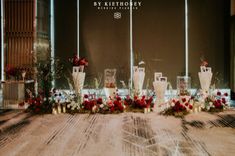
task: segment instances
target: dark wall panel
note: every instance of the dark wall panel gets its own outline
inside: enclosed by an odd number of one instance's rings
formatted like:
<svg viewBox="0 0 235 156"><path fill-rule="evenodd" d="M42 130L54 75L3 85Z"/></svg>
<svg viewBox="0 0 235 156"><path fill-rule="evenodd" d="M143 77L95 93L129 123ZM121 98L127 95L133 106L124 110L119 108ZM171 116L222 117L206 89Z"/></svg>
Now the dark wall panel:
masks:
<svg viewBox="0 0 235 156"><path fill-rule="evenodd" d="M142 6L137 10L133 10L133 39L135 59L135 63L141 60L145 61L147 70L146 79L152 79L155 71L162 71L175 88L176 76L184 74L185 68L185 48L184 41L185 37L184 30L184 0L150 0L146 1L142 1ZM87 58L89 62L89 66L86 70L87 75L86 82L90 88L92 81L100 72L102 75L105 68L117 68L118 72L118 80L128 80L130 74L129 35L129 10L119 10L122 14L122 18L117 20L112 17L115 10L98 10L93 4L93 0L80 0L80 55ZM215 74L218 72L221 82L218 87L223 87L228 86L229 82L229 21L227 13L229 12L229 0L189 0L189 73L192 78L193 87L199 87L197 72L199 71L200 57L203 56L207 59ZM76 0L60 0L55 2L55 48L56 56L60 58L65 64L67 69L71 70L68 60L77 50L76 45L77 41L76 8ZM57 83L68 87L64 79L63 83Z"/></svg>
<svg viewBox="0 0 235 156"><path fill-rule="evenodd" d="M71 71L71 66L68 60L70 58L74 55L73 54L77 52L77 45L76 47L77 41L77 25L76 23L77 19L76 0L55 0L54 3L55 13L54 11L55 21L55 57L59 58L61 62L65 65L65 68ZM68 85L66 77L68 77L70 73L66 70L65 71L64 75L61 75L61 79L57 80L56 82L56 86L60 88L68 88Z"/></svg>
<svg viewBox="0 0 235 156"><path fill-rule="evenodd" d="M221 82L218 82L216 87L228 87L229 83L229 57L230 59L229 50L229 0L189 0L189 71L193 82L193 86L198 87L199 85L198 76L198 72L200 69L199 64L200 66L200 57L204 57L209 63L212 68L215 79L215 75Z"/></svg>
<svg viewBox="0 0 235 156"><path fill-rule="evenodd" d="M143 1L143 5L140 10L134 12L133 17L134 44L135 60L136 64L141 60L145 61L146 65L146 80L149 79L153 80L153 76L154 72L163 72L164 76L167 76L169 81L175 86L176 76L183 74L184 70L184 0L165 0L157 1L151 0L153 1Z"/></svg>
<svg viewBox="0 0 235 156"><path fill-rule="evenodd" d="M129 10L122 10L121 13L122 19L114 19L114 14L115 10L99 10L93 6L93 0L81 0L80 3L80 34L81 56L84 56L88 58L89 64L86 81L91 85L94 78L98 76L98 73L103 74L106 68L117 68L117 79L127 82L130 74L129 69L130 52L129 47ZM118 82L119 87L121 82Z"/></svg>

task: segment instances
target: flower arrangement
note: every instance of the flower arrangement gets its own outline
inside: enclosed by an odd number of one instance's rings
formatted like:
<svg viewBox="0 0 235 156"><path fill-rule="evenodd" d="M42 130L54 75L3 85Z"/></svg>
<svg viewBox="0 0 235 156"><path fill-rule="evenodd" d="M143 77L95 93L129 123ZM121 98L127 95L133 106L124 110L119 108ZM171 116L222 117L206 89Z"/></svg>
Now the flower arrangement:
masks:
<svg viewBox="0 0 235 156"><path fill-rule="evenodd" d="M98 97L94 94L86 94L82 97L81 101L76 101L78 102L73 101L69 104L67 105L69 110L68 112L75 113L100 113L104 114L111 113L120 113L125 111L138 112L143 112L143 110L148 109L150 110L154 105L153 100L153 96L148 97L144 96L140 97L135 96L133 99L129 96L124 97L126 98L122 98L117 94L113 97L107 98L109 99L104 99L100 97Z"/></svg>
<svg viewBox="0 0 235 156"><path fill-rule="evenodd" d="M128 111L135 112L140 112L144 111L146 114L146 110L148 112L150 112L152 108L153 110L154 105L153 98L153 96L137 96L135 95L133 99L128 95L124 100L124 103L127 108Z"/></svg>
<svg viewBox="0 0 235 156"><path fill-rule="evenodd" d="M80 102L76 103L72 102L72 103L68 105L71 110L71 112L88 113L100 113L104 114L111 113L119 113L124 111L125 109L124 101L122 100L120 96L117 95L115 98L111 99L105 100L100 97L93 96L95 95L93 94L85 94L83 97L83 101L79 103ZM77 105L76 109L74 109L73 105Z"/></svg>
<svg viewBox="0 0 235 156"><path fill-rule="evenodd" d="M167 115L172 115L177 117L181 117L188 114L188 113L192 111L194 102L193 98L191 96L187 97L180 96L182 97L172 99L168 102L170 106L169 108L162 112L162 114Z"/></svg>
<svg viewBox="0 0 235 156"><path fill-rule="evenodd" d="M70 58L69 60L72 64L74 66L88 66L88 61L84 58L80 58L76 55L78 54L74 54L73 58Z"/></svg>
<svg viewBox="0 0 235 156"><path fill-rule="evenodd" d="M31 93L32 97L31 95L27 100L23 102L18 104L20 108L21 107L25 107L26 105L27 109L26 111L33 113L40 114L47 113L51 113L53 101L47 101L46 98L43 97L43 95L33 96Z"/></svg>
<svg viewBox="0 0 235 156"><path fill-rule="evenodd" d="M6 78L9 79L20 80L21 76L24 80L24 78L26 74L26 70L24 68L16 67L12 67L9 65L7 65L5 70Z"/></svg>
<svg viewBox="0 0 235 156"><path fill-rule="evenodd" d="M220 91L216 91L218 92L212 94L205 98L204 107L203 107L205 111L214 112L218 112L223 111L227 106L228 108L229 103L228 98L228 93L223 93L223 95Z"/></svg>

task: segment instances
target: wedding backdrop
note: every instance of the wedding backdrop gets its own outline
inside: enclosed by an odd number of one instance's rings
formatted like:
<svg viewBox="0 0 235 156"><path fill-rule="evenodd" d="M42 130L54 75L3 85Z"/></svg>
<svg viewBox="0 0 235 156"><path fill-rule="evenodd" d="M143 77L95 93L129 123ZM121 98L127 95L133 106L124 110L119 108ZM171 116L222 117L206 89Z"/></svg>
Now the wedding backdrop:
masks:
<svg viewBox="0 0 235 156"><path fill-rule="evenodd" d="M182 80L186 87L183 94L188 94L189 89L201 89L207 92L211 89L233 89L234 81L232 43L231 5L229 1L216 0L212 2L208 0L199 1L191 0L179 0L137 1L127 0L114 2L110 1L76 0L70 1L36 0L38 1L28 0L23 1L1 0L1 17L2 23L1 32L1 61L2 67L1 76L5 89L4 96L9 97L6 93L12 90L5 86L11 86L12 80L17 80L16 85L22 78L25 83L16 93L21 89L30 88L34 90L37 95L41 88L43 93L50 95L48 89L53 88L74 91L78 94L94 89L103 89L107 97L112 96L116 89L126 89L123 95L131 94L131 89L135 89L135 94L146 95L142 90L159 92L159 88L166 88L161 91L177 91L179 95L180 77L185 76ZM157 81L162 81L165 83L160 85Z"/></svg>
<svg viewBox="0 0 235 156"><path fill-rule="evenodd" d="M80 0L79 15L79 50L77 50L77 16L76 1L55 1L55 56L66 62L68 57L79 51L79 56L86 57L89 61L89 68L87 71L86 83L90 83L99 73L103 74L104 69L109 68L117 68L117 80L123 80L127 82L130 77L130 64L131 60L130 51L130 13L129 9L125 9L121 10L121 19L116 19L112 16L116 11L111 9L105 10L97 9L91 0ZM152 74L157 71L163 71L175 88L176 86L176 76L185 74L185 0L159 0L157 1L144 1L141 6L137 10L133 10L132 19L133 55L134 65L143 60L146 64L146 77L145 82L148 79L153 80ZM230 76L229 19L230 15L229 8L229 1L216 0L212 2L208 0L202 1L188 0L188 70L192 80L192 87L196 88L200 84L197 77L198 67L202 55L209 62L220 80L218 87L223 88L229 88ZM67 87L65 79L56 83L61 87L61 83ZM89 88L92 86L85 85Z"/></svg>
<svg viewBox="0 0 235 156"><path fill-rule="evenodd" d="M6 155L83 155L122 156L139 155L143 156L168 155L234 155L235 123L235 0L88 0L0 0L1 25L1 53L0 58L1 62L0 115L0 153Z"/></svg>

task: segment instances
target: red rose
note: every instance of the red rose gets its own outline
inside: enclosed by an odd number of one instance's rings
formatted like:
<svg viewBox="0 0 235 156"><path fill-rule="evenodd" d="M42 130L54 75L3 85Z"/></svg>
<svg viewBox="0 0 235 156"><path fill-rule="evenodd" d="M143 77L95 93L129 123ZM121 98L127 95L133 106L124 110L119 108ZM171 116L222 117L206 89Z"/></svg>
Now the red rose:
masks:
<svg viewBox="0 0 235 156"><path fill-rule="evenodd" d="M182 101L183 103L186 102L186 98L183 98Z"/></svg>
<svg viewBox="0 0 235 156"><path fill-rule="evenodd" d="M84 98L88 98L88 95L86 94L85 93Z"/></svg>
<svg viewBox="0 0 235 156"><path fill-rule="evenodd" d="M229 93L224 93L224 97L225 95L227 98L228 94Z"/></svg>
<svg viewBox="0 0 235 156"><path fill-rule="evenodd" d="M102 104L103 103L102 98L98 98L97 102L98 104Z"/></svg>
<svg viewBox="0 0 235 156"><path fill-rule="evenodd" d="M145 96L143 94L142 99L145 99Z"/></svg>
<svg viewBox="0 0 235 156"><path fill-rule="evenodd" d="M120 106L118 107L121 112L125 111L124 110L124 107L122 105L118 105Z"/></svg>
<svg viewBox="0 0 235 156"><path fill-rule="evenodd" d="M110 110L112 112L114 112L114 107L111 107Z"/></svg>
<svg viewBox="0 0 235 156"><path fill-rule="evenodd" d="M137 100L138 98L138 96L134 96L134 100Z"/></svg>
<svg viewBox="0 0 235 156"><path fill-rule="evenodd" d="M208 62L206 61L202 61L201 64L201 66L208 66Z"/></svg>
<svg viewBox="0 0 235 156"><path fill-rule="evenodd" d="M178 112L180 108L179 105L176 105L173 107L174 111Z"/></svg>
<svg viewBox="0 0 235 156"><path fill-rule="evenodd" d="M180 106L180 110L185 110L185 108L181 103Z"/></svg>
<svg viewBox="0 0 235 156"><path fill-rule="evenodd" d="M226 99L224 98L222 98L222 103L226 104L224 103L226 103Z"/></svg>
<svg viewBox="0 0 235 156"><path fill-rule="evenodd" d="M219 90L217 93L217 96L221 96L221 92Z"/></svg>
<svg viewBox="0 0 235 156"><path fill-rule="evenodd" d="M189 105L189 109L192 109L194 107L191 105Z"/></svg>
<svg viewBox="0 0 235 156"><path fill-rule="evenodd" d="M121 98L118 96L115 98L119 101L121 101Z"/></svg>
<svg viewBox="0 0 235 156"><path fill-rule="evenodd" d="M180 102L178 100L175 104L175 105L179 106L180 104Z"/></svg>
<svg viewBox="0 0 235 156"><path fill-rule="evenodd" d="M189 104L190 103L186 103L185 106L188 106Z"/></svg>

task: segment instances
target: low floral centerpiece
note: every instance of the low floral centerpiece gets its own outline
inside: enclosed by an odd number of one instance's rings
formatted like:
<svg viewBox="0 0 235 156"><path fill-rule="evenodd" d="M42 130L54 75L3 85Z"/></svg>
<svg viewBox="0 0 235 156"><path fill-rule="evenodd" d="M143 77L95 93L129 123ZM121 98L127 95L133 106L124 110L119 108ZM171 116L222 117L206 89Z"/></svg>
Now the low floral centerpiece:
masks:
<svg viewBox="0 0 235 156"><path fill-rule="evenodd" d="M203 109L204 111L215 112L220 112L224 110L229 107L229 98L228 93L222 93L222 92L218 90L219 91L216 91L210 95L208 95L205 99Z"/></svg>
<svg viewBox="0 0 235 156"><path fill-rule="evenodd" d="M189 97L191 98L186 97L188 98L180 96L179 98L174 98L168 101L168 102L170 106L170 107L162 112L161 113L161 114L166 115L172 115L177 117L181 117L188 114L189 113L193 111L193 108L194 102L193 98Z"/></svg>

